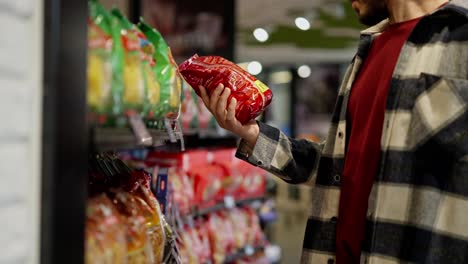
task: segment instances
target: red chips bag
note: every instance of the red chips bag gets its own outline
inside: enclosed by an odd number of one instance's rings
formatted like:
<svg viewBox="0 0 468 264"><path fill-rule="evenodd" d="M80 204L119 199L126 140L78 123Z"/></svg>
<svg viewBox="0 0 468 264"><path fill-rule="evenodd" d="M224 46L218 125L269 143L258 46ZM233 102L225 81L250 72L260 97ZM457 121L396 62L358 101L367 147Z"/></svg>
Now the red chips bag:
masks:
<svg viewBox="0 0 468 264"><path fill-rule="evenodd" d="M219 84L223 84L227 88L231 89L230 101L233 96L237 100L236 117L243 125L255 118L270 104L273 95L270 89L264 84L248 73L237 65L221 57L215 56L205 56L201 57L194 55L189 59L182 63L179 67L180 72L184 78L196 92L200 97L199 85L205 87L209 95L214 91Z"/></svg>

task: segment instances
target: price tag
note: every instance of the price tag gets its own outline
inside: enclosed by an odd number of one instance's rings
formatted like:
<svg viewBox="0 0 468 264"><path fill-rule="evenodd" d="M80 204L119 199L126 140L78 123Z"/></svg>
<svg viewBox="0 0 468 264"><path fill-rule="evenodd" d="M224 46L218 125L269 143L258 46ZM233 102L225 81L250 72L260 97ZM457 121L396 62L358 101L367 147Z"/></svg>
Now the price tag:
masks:
<svg viewBox="0 0 468 264"><path fill-rule="evenodd" d="M183 135L182 130L182 125L180 120L178 120L176 124L177 124L176 134L177 138L180 142L180 149L183 153L185 150L185 144Z"/></svg>
<svg viewBox="0 0 468 264"><path fill-rule="evenodd" d="M173 128L172 125L171 120L167 119L164 120L165 127L169 136L169 139L171 143L175 143L177 142L177 138Z"/></svg>
<svg viewBox="0 0 468 264"><path fill-rule="evenodd" d="M264 251L267 258L272 262L278 262L281 258L281 249L279 246L275 245L268 245L265 249Z"/></svg>
<svg viewBox="0 0 468 264"><path fill-rule="evenodd" d="M251 246L249 245L244 248L244 252L246 256L251 256L255 253L255 249Z"/></svg>
<svg viewBox="0 0 468 264"><path fill-rule="evenodd" d="M252 202L251 207L251 208L256 209L260 209L262 207L263 203L260 201L259 200Z"/></svg>
<svg viewBox="0 0 468 264"><path fill-rule="evenodd" d="M231 209L235 207L236 203L235 204L235 199L231 196L225 196L224 199L224 203L226 208Z"/></svg>
<svg viewBox="0 0 468 264"><path fill-rule="evenodd" d="M153 172L153 173L152 177L156 177L156 181L152 180L151 189L156 198L160 204L161 206L161 210L163 214L166 214L166 209L168 202L168 179L169 169L167 168L158 168L156 167Z"/></svg>
<svg viewBox="0 0 468 264"><path fill-rule="evenodd" d="M129 116L129 122L136 138L137 142L138 145L147 146L151 146L153 142L152 136L151 136L146 127L141 116L137 114L134 114Z"/></svg>

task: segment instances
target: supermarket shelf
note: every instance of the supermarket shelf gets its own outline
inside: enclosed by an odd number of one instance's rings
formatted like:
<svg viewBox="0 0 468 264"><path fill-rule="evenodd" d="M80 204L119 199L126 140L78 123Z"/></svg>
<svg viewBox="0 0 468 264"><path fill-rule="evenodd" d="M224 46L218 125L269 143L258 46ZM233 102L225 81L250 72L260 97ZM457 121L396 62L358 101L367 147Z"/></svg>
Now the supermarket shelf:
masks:
<svg viewBox="0 0 468 264"><path fill-rule="evenodd" d="M260 205L266 198L262 196L263 197L257 197L239 200L235 202L232 198L226 197L224 201L210 207L196 210L196 212L191 216L197 217L201 217L207 215L207 214L217 212L226 209L232 208L238 206L253 205L254 207L259 204Z"/></svg>
<svg viewBox="0 0 468 264"><path fill-rule="evenodd" d="M161 146L167 143L170 139L170 138L166 130L147 129L153 140L152 144L148 145L143 144L138 142L137 138L133 132L130 128L93 128L91 133L92 137L92 146L96 152L103 152L108 151L123 150L132 148L140 148L154 146Z"/></svg>
<svg viewBox="0 0 468 264"><path fill-rule="evenodd" d="M207 131L187 130L183 131L186 147L188 149L203 147L207 148L223 146L224 147L236 147L237 145L238 137L231 133L223 131L223 132L213 129Z"/></svg>
<svg viewBox="0 0 468 264"><path fill-rule="evenodd" d="M262 246L258 246L254 247L250 246L246 246L237 252L237 253L227 256L224 262L226 264L232 263L236 261L253 255L260 252L264 251L265 248Z"/></svg>

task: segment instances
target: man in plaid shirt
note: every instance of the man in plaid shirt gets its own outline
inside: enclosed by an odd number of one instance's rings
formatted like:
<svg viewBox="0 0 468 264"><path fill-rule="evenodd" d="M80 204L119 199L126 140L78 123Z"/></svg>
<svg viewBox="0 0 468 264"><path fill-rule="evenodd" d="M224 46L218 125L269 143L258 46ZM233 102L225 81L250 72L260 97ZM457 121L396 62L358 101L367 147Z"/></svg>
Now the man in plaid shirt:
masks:
<svg viewBox="0 0 468 264"><path fill-rule="evenodd" d="M313 197L303 245L302 263L453 263L468 263L468 4L468 0L454 0L447 3L443 0L353 0L352 5L362 22L373 27L362 32L358 51L344 77L327 139L323 144L289 138L277 129L255 121L243 126L235 119L236 100L227 101L231 91L220 86L209 97L202 88L202 98L221 126L242 137L237 156L276 175L288 183L313 186Z"/></svg>

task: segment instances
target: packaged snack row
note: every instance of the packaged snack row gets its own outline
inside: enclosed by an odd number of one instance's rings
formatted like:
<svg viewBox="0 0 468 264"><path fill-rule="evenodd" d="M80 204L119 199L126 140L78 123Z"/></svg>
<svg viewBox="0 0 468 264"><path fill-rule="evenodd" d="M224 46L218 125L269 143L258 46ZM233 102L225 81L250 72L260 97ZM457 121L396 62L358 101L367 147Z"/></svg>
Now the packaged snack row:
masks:
<svg viewBox="0 0 468 264"><path fill-rule="evenodd" d="M181 81L177 65L173 59L169 48L159 32L142 21L137 26L131 23L116 9L108 11L96 0L91 0L89 5L90 9L90 15L88 22L88 102L91 112L91 121L101 125L118 125L118 120L125 116L137 114L148 120L175 119L179 116L181 97Z"/></svg>
<svg viewBox="0 0 468 264"><path fill-rule="evenodd" d="M226 259L248 247L266 246L267 242L261 228L258 212L247 204L241 206L236 203L210 211L230 197L233 201L264 196L266 176L261 170L234 158L235 149L221 149L219 150L192 150L182 153L178 153L144 150L123 152L116 155L100 154L91 159L89 174L89 190L92 197L89 202L86 235L87 263L161 263L168 255L179 261L173 263L226 263ZM235 261L246 261L259 260L255 254L235 259ZM205 207L209 213L193 215ZM131 164L133 168L129 168L126 164Z"/></svg>
<svg viewBox="0 0 468 264"><path fill-rule="evenodd" d="M86 263L162 263L166 247L173 238L173 234L162 213L158 202L150 189L150 175L142 170L131 170L123 164L120 160L105 156L97 158L92 164L90 170L90 193L92 197L88 203L86 227Z"/></svg>
<svg viewBox="0 0 468 264"><path fill-rule="evenodd" d="M203 150L191 150L181 153L176 153L157 151L148 152L145 163L147 167L164 167L168 168L168 176L173 192L174 203L183 214L187 213L194 208L203 209L225 201L226 197L234 201L252 198L256 198L264 196L266 187L266 172L234 157L235 153L235 149L222 149L213 151ZM153 190L158 188L157 180L152 186Z"/></svg>
<svg viewBox="0 0 468 264"><path fill-rule="evenodd" d="M247 247L264 247L267 243L259 224L258 216L255 211L249 208L234 208L236 209L227 210L209 214L206 218L197 220L192 226L185 225L180 233L180 237L178 241L181 254L182 263L196 264L201 263L212 263L217 264L222 263L226 263L230 256L242 251Z"/></svg>

